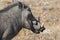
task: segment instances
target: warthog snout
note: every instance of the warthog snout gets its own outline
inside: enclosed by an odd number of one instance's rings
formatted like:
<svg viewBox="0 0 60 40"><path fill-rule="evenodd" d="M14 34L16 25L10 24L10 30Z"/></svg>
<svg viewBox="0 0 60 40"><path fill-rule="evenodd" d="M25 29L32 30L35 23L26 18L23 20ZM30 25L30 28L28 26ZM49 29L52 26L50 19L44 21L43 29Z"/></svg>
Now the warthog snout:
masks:
<svg viewBox="0 0 60 40"><path fill-rule="evenodd" d="M42 32L46 29L45 28L44 26L40 28L41 33Z"/></svg>
<svg viewBox="0 0 60 40"><path fill-rule="evenodd" d="M34 33L39 34L39 33L44 31L45 29L44 25L43 27L41 27L38 29L34 29Z"/></svg>
<svg viewBox="0 0 60 40"><path fill-rule="evenodd" d="M40 17L37 17L39 18L35 21L33 21L33 32L37 34L44 31L45 29L44 24L42 27L40 21Z"/></svg>

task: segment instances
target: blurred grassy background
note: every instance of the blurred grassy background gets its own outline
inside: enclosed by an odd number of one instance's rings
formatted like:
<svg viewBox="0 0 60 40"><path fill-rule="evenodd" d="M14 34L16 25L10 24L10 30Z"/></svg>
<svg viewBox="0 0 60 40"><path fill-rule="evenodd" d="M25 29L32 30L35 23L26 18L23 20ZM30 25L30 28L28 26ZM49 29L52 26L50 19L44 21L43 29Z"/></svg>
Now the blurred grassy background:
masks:
<svg viewBox="0 0 60 40"><path fill-rule="evenodd" d="M11 40L60 40L60 0L17 0L24 3L30 6L31 9L33 14L36 18L39 17L40 17L41 21L41 25L43 25L43 23L46 28L47 29L43 32L39 34L35 34L30 31L31 30L23 29L21 30L16 37L15 37ZM11 1L13 0L0 0L0 10L9 5L14 2Z"/></svg>

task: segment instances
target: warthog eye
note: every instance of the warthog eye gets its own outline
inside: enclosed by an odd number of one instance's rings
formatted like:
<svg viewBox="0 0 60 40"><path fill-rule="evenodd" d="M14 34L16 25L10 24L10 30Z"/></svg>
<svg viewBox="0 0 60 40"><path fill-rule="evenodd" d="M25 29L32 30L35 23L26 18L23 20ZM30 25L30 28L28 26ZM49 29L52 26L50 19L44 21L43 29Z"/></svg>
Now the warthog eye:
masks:
<svg viewBox="0 0 60 40"><path fill-rule="evenodd" d="M25 4L24 7L25 9L28 8Z"/></svg>

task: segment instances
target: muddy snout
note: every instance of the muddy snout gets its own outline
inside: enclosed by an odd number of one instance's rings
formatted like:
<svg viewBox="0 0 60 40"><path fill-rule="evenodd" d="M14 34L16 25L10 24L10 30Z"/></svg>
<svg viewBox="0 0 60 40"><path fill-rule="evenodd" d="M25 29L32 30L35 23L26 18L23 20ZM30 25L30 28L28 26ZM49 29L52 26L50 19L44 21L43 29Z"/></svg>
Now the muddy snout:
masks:
<svg viewBox="0 0 60 40"><path fill-rule="evenodd" d="M40 31L43 32L46 28L44 26L40 28Z"/></svg>

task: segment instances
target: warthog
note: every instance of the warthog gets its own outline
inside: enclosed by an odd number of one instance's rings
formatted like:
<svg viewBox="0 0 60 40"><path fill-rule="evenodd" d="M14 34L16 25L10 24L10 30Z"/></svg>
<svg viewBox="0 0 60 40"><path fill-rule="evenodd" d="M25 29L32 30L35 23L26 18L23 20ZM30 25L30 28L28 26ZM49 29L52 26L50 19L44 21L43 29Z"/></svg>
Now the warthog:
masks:
<svg viewBox="0 0 60 40"><path fill-rule="evenodd" d="M40 30L42 32L45 28L40 26L40 21L35 18L32 14L31 10L30 10L29 6L26 5L20 2L15 2L17 3L14 3L8 6L1 10L0 11L0 40L10 40L15 36L16 36L19 31L23 28L29 29L30 30L35 33L40 33Z"/></svg>

